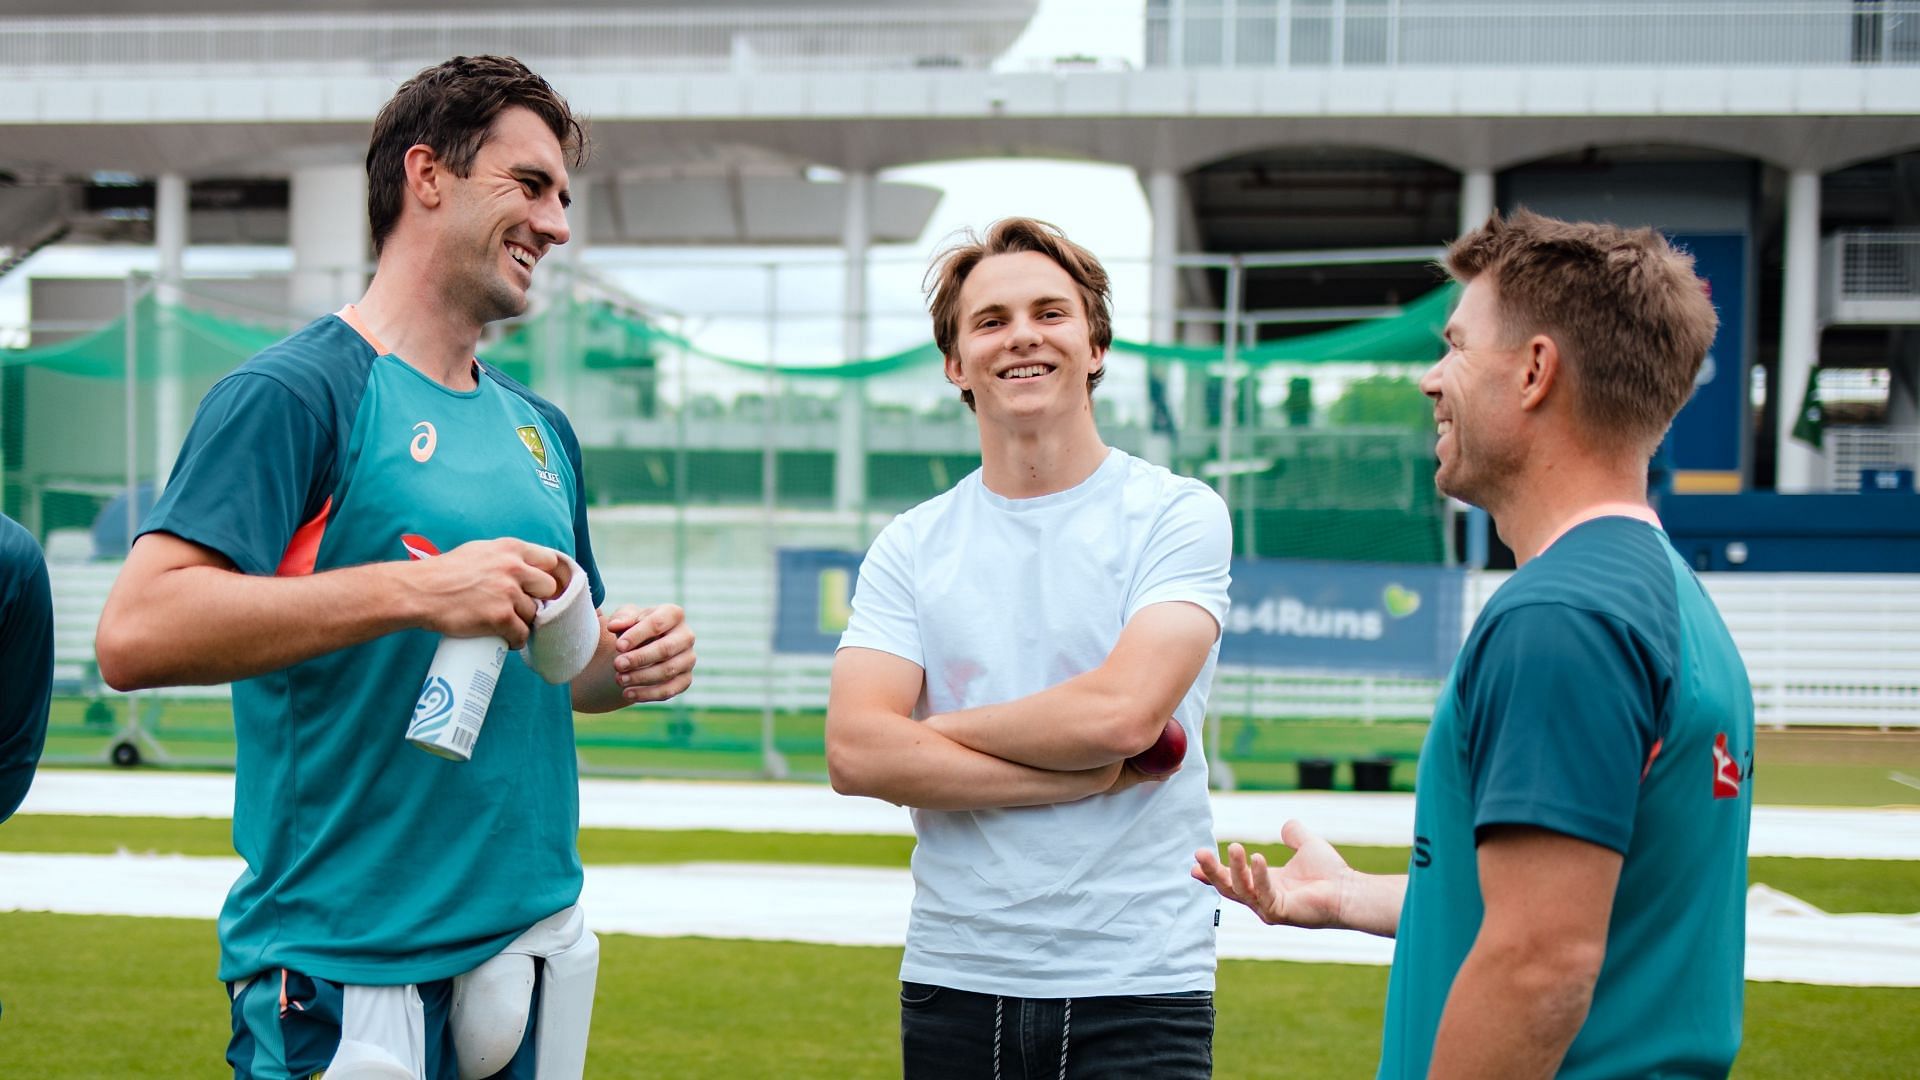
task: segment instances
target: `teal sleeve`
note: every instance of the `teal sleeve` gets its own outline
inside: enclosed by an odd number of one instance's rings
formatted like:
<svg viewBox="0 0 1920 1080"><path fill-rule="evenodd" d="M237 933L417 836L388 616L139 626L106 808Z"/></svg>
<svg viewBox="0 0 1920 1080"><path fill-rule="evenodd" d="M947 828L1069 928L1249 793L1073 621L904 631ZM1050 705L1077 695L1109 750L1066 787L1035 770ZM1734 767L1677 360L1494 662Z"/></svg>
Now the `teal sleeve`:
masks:
<svg viewBox="0 0 1920 1080"><path fill-rule="evenodd" d="M243 573L268 576L276 571L296 530L321 511L332 491L334 463L333 423L274 375L241 370L217 383L202 400L165 490L141 528L141 533L166 532L225 555Z"/></svg>
<svg viewBox="0 0 1920 1080"><path fill-rule="evenodd" d="M1518 825L1548 829L1624 853L1631 838L1642 775L1659 735L1658 729L1673 682L1670 666L1628 625L1615 617L1546 602L1500 613L1470 645L1458 679L1477 839L1491 826Z"/></svg>
<svg viewBox="0 0 1920 1080"><path fill-rule="evenodd" d="M0 517L0 823L9 818L25 798L45 743L53 666L53 624L49 580L41 550L31 535L7 517Z"/></svg>

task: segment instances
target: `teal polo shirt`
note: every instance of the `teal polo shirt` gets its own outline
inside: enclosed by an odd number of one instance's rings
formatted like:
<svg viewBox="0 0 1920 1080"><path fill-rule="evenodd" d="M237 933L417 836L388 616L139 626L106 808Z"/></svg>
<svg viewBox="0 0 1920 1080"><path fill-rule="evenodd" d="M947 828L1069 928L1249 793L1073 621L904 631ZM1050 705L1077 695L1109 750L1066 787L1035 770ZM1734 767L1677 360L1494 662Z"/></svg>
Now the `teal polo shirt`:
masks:
<svg viewBox="0 0 1920 1080"><path fill-rule="evenodd" d="M1609 848L1624 856L1603 959L1588 1016L1564 1057L1560 1077L1725 1077L1741 1039L1746 873L1753 762L1753 700L1743 661L1710 598L1660 530L1637 519L1607 516L1578 525L1510 577L1479 614L1442 692L1418 766L1414 849L1391 975L1379 1076L1424 1078L1449 991L1484 918L1475 845L1488 827L1518 825L1550 830Z"/></svg>
<svg viewBox="0 0 1920 1080"><path fill-rule="evenodd" d="M279 967L346 984L413 984L465 973L538 920L576 902L583 878L577 850L578 790L569 688L547 685L510 652L470 762L447 761L407 744L404 735L439 635L411 629L233 684L238 763L233 841L247 865L220 914L221 978L231 982ZM589 547L578 443L560 410L490 368L479 368L477 389L460 392L428 378L337 316L324 317L241 366L213 387L201 404L168 485L141 531L166 532L220 552L246 575L300 575L448 550L472 540L512 537L568 552L587 570L596 605L605 595Z"/></svg>

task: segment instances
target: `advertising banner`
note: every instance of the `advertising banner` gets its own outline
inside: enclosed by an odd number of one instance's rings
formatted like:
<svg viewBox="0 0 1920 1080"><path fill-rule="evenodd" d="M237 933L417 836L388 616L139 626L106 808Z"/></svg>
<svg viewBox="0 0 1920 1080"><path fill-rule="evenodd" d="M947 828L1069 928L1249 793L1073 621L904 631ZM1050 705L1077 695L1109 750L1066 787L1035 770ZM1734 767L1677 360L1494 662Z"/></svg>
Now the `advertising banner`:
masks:
<svg viewBox="0 0 1920 1080"><path fill-rule="evenodd" d="M832 654L847 624L854 586L863 553L815 549L781 549L778 553L778 588L773 646L776 653Z"/></svg>
<svg viewBox="0 0 1920 1080"><path fill-rule="evenodd" d="M1231 604L1221 654L1223 664L1425 678L1444 678L1461 641L1463 571L1438 567L1235 558L1232 565ZM847 621L862 554L834 550L782 549L778 556L779 582L773 647L778 653L832 654Z"/></svg>
<svg viewBox="0 0 1920 1080"><path fill-rule="evenodd" d="M1228 622L1220 656L1221 663L1278 669L1304 669L1423 678L1444 678L1461 643L1463 571L1439 567L1237 558L1233 561Z"/></svg>
<svg viewBox="0 0 1920 1080"><path fill-rule="evenodd" d="M1696 271L1707 283L1719 320L1718 331L1696 381L1694 393L1676 417L1663 447L1675 491L1684 494L1733 493L1741 490L1745 464L1746 402L1748 392L1747 297L1749 242L1746 234L1704 234L1672 233L1668 237L1676 247L1693 255Z"/></svg>

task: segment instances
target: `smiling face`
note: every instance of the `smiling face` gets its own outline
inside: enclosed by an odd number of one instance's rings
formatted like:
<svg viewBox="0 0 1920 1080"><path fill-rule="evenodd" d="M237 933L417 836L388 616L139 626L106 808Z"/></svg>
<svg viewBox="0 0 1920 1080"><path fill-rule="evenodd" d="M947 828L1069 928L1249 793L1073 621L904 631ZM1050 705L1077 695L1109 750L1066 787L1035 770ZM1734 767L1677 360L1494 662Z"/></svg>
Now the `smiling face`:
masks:
<svg viewBox="0 0 1920 1080"><path fill-rule="evenodd" d="M1073 278L1047 255L1029 250L983 257L972 269L959 290L956 333L945 365L948 381L968 392L982 421L1023 426L1091 409L1088 376L1102 369L1104 354L1093 351L1085 302Z"/></svg>
<svg viewBox="0 0 1920 1080"><path fill-rule="evenodd" d="M444 294L482 324L524 313L534 268L551 247L567 242L568 178L562 146L550 128L531 110L513 106L496 116L466 178L447 174L447 219L438 252L446 278Z"/></svg>
<svg viewBox="0 0 1920 1080"><path fill-rule="evenodd" d="M1526 345L1509 343L1509 330L1503 325L1495 284L1484 275L1467 284L1445 330L1448 352L1421 377L1421 390L1432 399L1438 434L1436 485L1442 493L1487 509L1499 502L1525 460L1523 392Z"/></svg>

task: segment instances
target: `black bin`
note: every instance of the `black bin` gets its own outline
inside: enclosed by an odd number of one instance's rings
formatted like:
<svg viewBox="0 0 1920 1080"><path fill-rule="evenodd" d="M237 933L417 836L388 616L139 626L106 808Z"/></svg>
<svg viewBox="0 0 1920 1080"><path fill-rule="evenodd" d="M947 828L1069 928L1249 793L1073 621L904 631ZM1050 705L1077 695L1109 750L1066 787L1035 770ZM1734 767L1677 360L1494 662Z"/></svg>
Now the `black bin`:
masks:
<svg viewBox="0 0 1920 1080"><path fill-rule="evenodd" d="M1311 758L1298 760L1297 765L1299 790L1331 790L1333 786L1335 762L1328 759Z"/></svg>
<svg viewBox="0 0 1920 1080"><path fill-rule="evenodd" d="M1391 759L1379 758L1355 759L1352 763L1354 791L1383 792L1391 790L1392 773L1395 762Z"/></svg>

